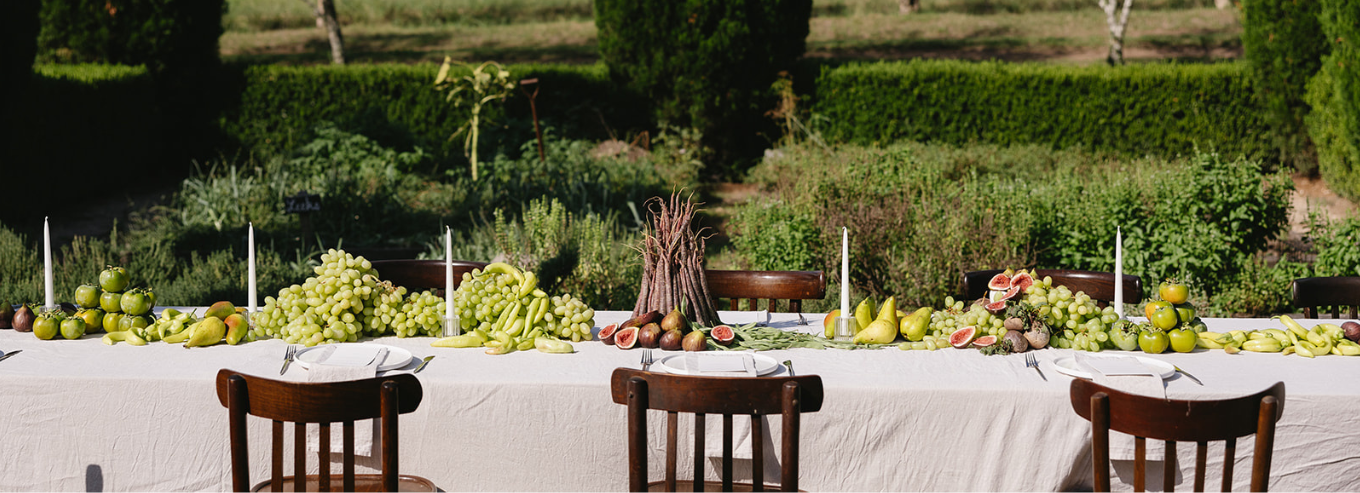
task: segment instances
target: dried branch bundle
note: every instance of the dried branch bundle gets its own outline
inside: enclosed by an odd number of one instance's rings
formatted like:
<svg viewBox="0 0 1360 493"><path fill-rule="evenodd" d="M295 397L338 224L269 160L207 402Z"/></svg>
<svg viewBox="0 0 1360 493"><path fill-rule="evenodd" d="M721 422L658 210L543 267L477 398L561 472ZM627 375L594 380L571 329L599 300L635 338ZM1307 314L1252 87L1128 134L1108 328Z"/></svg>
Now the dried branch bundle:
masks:
<svg viewBox="0 0 1360 493"><path fill-rule="evenodd" d="M645 203L650 216L639 250L642 255L644 269L641 289L633 314L637 316L650 311L665 314L681 306L688 319L709 326L720 324L708 287L704 270L705 239L701 231L694 231L692 227L696 205L689 196L682 200L679 192L674 192L668 200L656 196Z"/></svg>

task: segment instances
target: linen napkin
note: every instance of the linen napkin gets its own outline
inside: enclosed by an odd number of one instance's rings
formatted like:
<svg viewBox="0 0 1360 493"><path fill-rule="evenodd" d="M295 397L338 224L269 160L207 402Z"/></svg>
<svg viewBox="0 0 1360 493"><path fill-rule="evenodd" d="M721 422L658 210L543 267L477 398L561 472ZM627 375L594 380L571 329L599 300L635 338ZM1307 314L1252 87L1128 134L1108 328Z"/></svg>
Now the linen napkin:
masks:
<svg viewBox="0 0 1360 493"><path fill-rule="evenodd" d="M376 350L371 346L352 344L336 344L317 349L321 352L311 364L308 373L308 382L335 382L368 379L376 376L377 369L386 358L389 349L379 346ZM374 430L371 420L355 422L355 455L371 456ZM343 427L339 422L331 427L331 450L336 454L342 453ZM308 451L319 452L319 427L313 428L308 426Z"/></svg>
<svg viewBox="0 0 1360 493"><path fill-rule="evenodd" d="M1163 380L1158 372L1149 368L1136 358L1123 356L1111 357L1090 357L1080 352L1075 352L1075 359L1079 367L1090 373L1094 382L1119 391L1162 399L1166 398L1165 388ZM1134 436L1111 430L1109 443L1111 460L1135 460ZM1160 461L1164 459L1164 446L1161 441L1146 440L1146 458L1150 461Z"/></svg>
<svg viewBox="0 0 1360 493"><path fill-rule="evenodd" d="M770 314L768 310L761 310L759 311L718 311L718 316L724 323L735 326L746 325L751 323L768 324L770 320Z"/></svg>

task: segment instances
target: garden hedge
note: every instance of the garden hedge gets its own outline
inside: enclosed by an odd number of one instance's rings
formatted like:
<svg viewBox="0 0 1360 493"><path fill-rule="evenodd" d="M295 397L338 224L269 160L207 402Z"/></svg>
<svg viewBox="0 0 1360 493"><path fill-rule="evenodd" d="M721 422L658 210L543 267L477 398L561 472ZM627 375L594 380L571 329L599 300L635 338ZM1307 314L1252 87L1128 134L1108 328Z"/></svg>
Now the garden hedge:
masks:
<svg viewBox="0 0 1360 493"><path fill-rule="evenodd" d="M462 160L462 139L448 139L468 118L468 106L456 107L432 87L438 67L432 64L408 65L363 65L294 67L280 66L248 66L241 70L239 101L233 104L223 121L225 133L247 149L280 151L304 143L311 129L321 121L330 121L374 138L388 146L406 150L418 145L441 161ZM650 105L644 100L612 84L603 65L581 66L551 65L508 65L514 79L537 78L539 92L535 102L540 120L563 137L608 139L611 132L650 128ZM520 144L534 138L528 98L518 90L502 105L493 103L484 110L481 145L483 153L503 147L517 150Z"/></svg>
<svg viewBox="0 0 1360 493"><path fill-rule="evenodd" d="M1269 155L1272 148L1267 139L1271 129L1246 64L1179 65L1175 64L1079 67L1012 63L913 60L909 62L854 64L825 70L816 81L813 111L827 119L826 137L834 141L881 144L904 140L951 143L1040 144L1060 148L1077 147L1138 155L1150 154L1168 156L1189 153L1194 147L1253 158Z"/></svg>
<svg viewBox="0 0 1360 493"><path fill-rule="evenodd" d="M1310 135L1316 144L1320 171L1332 190L1352 200L1360 200L1360 49L1355 45L1360 39L1360 7L1351 0L1323 0L1320 18L1323 30L1330 45L1330 54L1323 60L1321 70L1308 84L1307 101L1314 109L1306 118Z"/></svg>
<svg viewBox="0 0 1360 493"><path fill-rule="evenodd" d="M89 62L135 65L146 65L155 74L165 71L184 71L214 66L219 62L218 40L223 32L222 19L227 7L226 0L44 0L40 15L42 27L38 39L41 58L46 61Z"/></svg>
<svg viewBox="0 0 1360 493"><path fill-rule="evenodd" d="M768 141L757 136L761 129L772 129L771 121L761 116L771 105L763 98L780 71L791 70L805 50L813 1L809 0L681 0L677 1L595 0L594 10L601 56L614 79L657 102L659 120L702 130L705 144L719 152L719 160L728 163L761 153Z"/></svg>
<svg viewBox="0 0 1360 493"><path fill-rule="evenodd" d="M1316 163L1310 154L1312 145L1308 138L1304 120L1309 106L1303 101L1308 80L1318 71L1322 57L1328 53L1328 43L1320 23L1321 0L1243 0L1242 7L1244 18L1242 35L1246 58L1256 78L1258 88L1274 129L1273 138L1281 160L1292 164L1302 172L1316 169Z"/></svg>

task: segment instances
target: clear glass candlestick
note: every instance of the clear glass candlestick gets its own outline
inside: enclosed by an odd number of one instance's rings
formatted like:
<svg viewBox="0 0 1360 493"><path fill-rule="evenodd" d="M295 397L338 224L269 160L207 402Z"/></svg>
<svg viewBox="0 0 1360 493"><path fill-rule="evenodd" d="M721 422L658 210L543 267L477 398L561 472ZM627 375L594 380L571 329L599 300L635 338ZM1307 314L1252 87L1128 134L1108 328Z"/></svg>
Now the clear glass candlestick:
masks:
<svg viewBox="0 0 1360 493"><path fill-rule="evenodd" d="M457 336L462 334L461 319L456 313L453 317L445 317L443 321L444 322L442 334L443 337Z"/></svg>
<svg viewBox="0 0 1360 493"><path fill-rule="evenodd" d="M837 317L835 320L835 328L833 340L851 342L859 329L859 325L856 318L852 317Z"/></svg>

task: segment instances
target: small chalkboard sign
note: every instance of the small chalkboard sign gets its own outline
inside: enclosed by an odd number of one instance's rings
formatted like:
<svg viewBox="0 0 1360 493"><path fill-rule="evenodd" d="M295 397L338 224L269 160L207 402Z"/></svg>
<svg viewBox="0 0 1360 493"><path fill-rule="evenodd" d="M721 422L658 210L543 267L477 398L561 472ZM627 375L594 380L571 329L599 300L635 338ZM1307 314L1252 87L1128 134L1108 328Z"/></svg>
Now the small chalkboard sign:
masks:
<svg viewBox="0 0 1360 493"><path fill-rule="evenodd" d="M297 195L289 197L284 197L284 212L287 214L296 214L310 212L317 212L321 210L321 200L320 196L311 194L301 190Z"/></svg>

